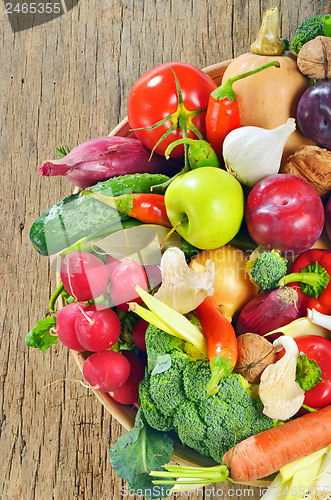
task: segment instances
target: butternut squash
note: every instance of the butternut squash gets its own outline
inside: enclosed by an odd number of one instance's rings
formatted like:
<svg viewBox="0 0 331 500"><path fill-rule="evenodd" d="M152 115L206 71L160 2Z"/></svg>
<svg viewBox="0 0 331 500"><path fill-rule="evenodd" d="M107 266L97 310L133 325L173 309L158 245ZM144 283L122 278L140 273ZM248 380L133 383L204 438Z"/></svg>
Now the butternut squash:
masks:
<svg viewBox="0 0 331 500"><path fill-rule="evenodd" d="M257 40L251 45L251 52L243 54L232 61L224 73L223 81L237 74L244 72L273 60L279 61L280 68L272 67L253 75L248 78L234 82L233 87L238 99L241 124L243 126L251 125L269 129L275 128L285 123L289 117L296 118L296 110L299 99L309 84L309 80L299 71L295 56L288 52L284 53L285 46L278 37L278 9L274 8L267 11L264 15L263 20ZM282 163L300 146L304 144L314 144L297 129L289 138L284 148Z"/></svg>

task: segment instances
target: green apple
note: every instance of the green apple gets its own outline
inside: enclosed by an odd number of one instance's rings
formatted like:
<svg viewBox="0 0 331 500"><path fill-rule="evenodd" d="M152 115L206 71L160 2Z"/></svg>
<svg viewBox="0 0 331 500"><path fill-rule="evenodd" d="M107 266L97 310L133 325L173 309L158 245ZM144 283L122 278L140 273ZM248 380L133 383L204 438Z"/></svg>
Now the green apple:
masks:
<svg viewBox="0 0 331 500"><path fill-rule="evenodd" d="M231 174L219 168L213 167L201 167L181 175L172 181L165 193L165 206L170 221L173 226L179 225L176 231L192 245L204 250L210 250L221 246L229 242L238 232L243 218L244 210L244 197L241 185Z"/></svg>

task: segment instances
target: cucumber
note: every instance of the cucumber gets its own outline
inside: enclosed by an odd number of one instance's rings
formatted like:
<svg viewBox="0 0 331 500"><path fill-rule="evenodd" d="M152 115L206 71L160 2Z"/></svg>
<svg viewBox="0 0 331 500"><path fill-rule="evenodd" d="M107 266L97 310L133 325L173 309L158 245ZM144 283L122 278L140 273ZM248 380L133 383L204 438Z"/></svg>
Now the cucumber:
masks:
<svg viewBox="0 0 331 500"><path fill-rule="evenodd" d="M72 245L82 238L97 232L109 229L109 233L112 232L110 226L116 225L117 229L122 221L133 220L129 216L120 214L114 209L100 202L89 196L82 196L78 193L68 196L48 209L33 223L29 234L29 238L34 248L42 255L53 255ZM115 177L97 184L89 189L102 193L109 196L118 196L122 194L134 192L149 192L152 186L163 183L169 179L166 175L146 173L142 174L131 174Z"/></svg>

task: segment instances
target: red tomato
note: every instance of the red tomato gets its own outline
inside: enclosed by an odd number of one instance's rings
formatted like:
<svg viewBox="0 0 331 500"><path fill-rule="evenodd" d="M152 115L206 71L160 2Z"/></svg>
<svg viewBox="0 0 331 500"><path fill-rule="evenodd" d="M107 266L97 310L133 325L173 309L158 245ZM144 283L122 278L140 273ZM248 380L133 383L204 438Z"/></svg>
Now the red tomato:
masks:
<svg viewBox="0 0 331 500"><path fill-rule="evenodd" d="M307 335L305 336L301 336L294 339L300 352L306 353L309 359L314 359L320 367L322 372L322 382L319 383L314 387L305 393L305 397L304 404L313 408L320 409L331 403L331 341L323 337L315 335Z"/></svg>
<svg viewBox="0 0 331 500"><path fill-rule="evenodd" d="M190 120L203 136L205 136L205 112L194 116L195 111L207 108L210 94L217 86L211 78L201 70L190 64L177 62L171 62L159 65L149 71L135 82L130 92L128 102L128 117L131 129L135 129L143 127L150 127L161 120L176 112L179 104L175 77L169 66L173 69L178 79L182 93L184 108L180 112L185 128L191 129ZM160 139L172 126L172 122L169 120L155 128L148 130L135 130L135 135L145 146L152 150ZM174 128L164 140L155 148L155 152L163 155L168 145L174 141L183 137L178 122L178 117L174 116ZM178 146L172 151L171 156L182 156L184 152L183 146ZM197 138L196 134L188 129L187 136L193 138Z"/></svg>

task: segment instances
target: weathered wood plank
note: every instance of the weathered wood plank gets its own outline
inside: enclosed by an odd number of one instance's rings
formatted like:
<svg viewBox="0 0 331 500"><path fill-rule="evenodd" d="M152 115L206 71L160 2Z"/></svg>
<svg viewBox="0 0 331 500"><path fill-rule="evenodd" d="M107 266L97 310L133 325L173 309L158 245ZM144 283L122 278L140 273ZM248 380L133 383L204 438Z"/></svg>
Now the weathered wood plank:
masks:
<svg viewBox="0 0 331 500"><path fill-rule="evenodd" d="M103 409L99 402L76 380L81 380L77 367L65 348L56 345L45 356L24 346L24 337L29 328L47 313L47 301L55 285L55 277L47 258L41 257L29 246L28 232L33 220L50 205L64 196L72 189L69 183L58 178L42 179L35 169L44 159L55 156L55 146L66 145L72 147L86 139L107 133L126 115L126 104L130 88L138 77L156 64L171 60L181 60L203 67L238 55L247 50L257 33L262 14L271 3L260 0L105 0L101 2L81 1L74 8L58 18L32 28L13 33L2 2L0 9L0 78L1 184L1 279L3 286L0 311L1 326L0 377L2 390L0 394L0 443L2 470L0 485L0 497L8 500L121 499L123 483L112 470L106 452L123 430ZM274 2L281 10L282 37L291 37L298 23L308 15L329 10L329 0L301 0L296 2ZM238 498L246 495L233 495L225 485L216 485L224 490L223 494L211 491L190 495L191 500L203 498ZM250 498L259 498L260 491L254 488L254 497L245 493Z"/></svg>

